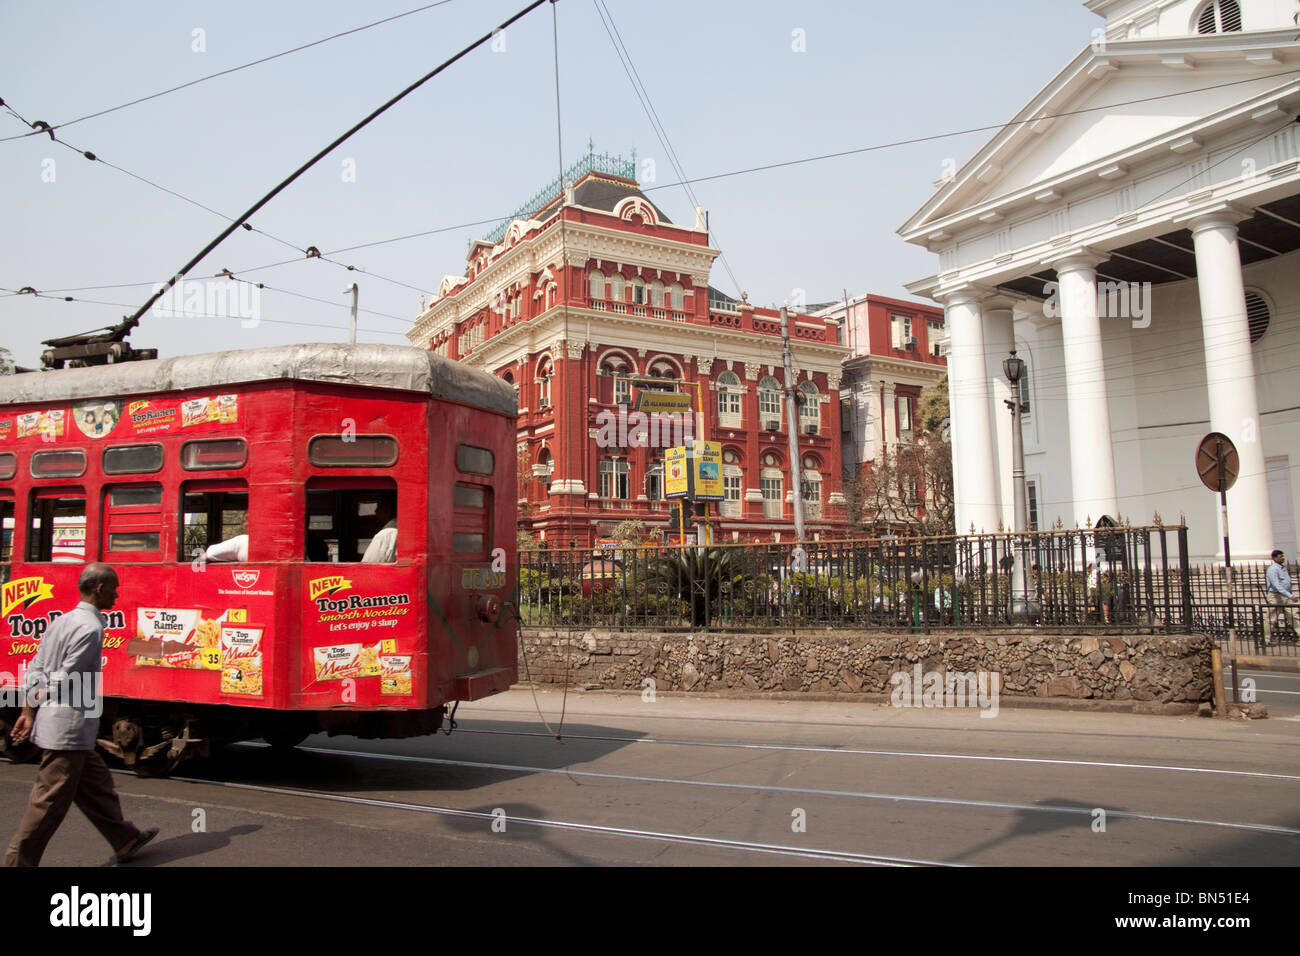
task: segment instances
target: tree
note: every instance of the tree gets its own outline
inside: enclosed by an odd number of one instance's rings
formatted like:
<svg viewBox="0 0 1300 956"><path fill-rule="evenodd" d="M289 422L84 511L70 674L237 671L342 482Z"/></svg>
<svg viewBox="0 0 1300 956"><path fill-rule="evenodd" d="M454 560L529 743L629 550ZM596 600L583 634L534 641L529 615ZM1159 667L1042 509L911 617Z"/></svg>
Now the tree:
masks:
<svg viewBox="0 0 1300 956"><path fill-rule="evenodd" d="M15 364L12 358L11 351L0 345L0 375L12 375L15 371Z"/></svg>
<svg viewBox="0 0 1300 956"><path fill-rule="evenodd" d="M613 531L613 537L620 542L626 542L634 546L640 545L645 536L646 530L644 522L639 519L626 519L618 524Z"/></svg>
<svg viewBox="0 0 1300 956"><path fill-rule="evenodd" d="M943 535L955 533L955 518L947 377L921 395L918 411L918 429L913 443L897 443L865 468L857 478L845 482L845 493L850 517L854 524L877 533L898 533L918 535Z"/></svg>

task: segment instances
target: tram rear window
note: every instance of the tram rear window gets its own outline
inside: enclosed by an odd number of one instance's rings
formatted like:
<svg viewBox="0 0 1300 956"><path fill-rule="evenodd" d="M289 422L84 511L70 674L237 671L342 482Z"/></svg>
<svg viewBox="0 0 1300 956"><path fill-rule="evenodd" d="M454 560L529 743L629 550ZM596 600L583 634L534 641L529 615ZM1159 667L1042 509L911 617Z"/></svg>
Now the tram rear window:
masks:
<svg viewBox="0 0 1300 956"><path fill-rule="evenodd" d="M189 471L234 469L243 467L247 460L247 443L242 439L224 439L198 440L186 442L181 449L181 467Z"/></svg>
<svg viewBox="0 0 1300 956"><path fill-rule="evenodd" d="M15 453L0 453L0 480L6 480L11 479L15 476L17 460Z"/></svg>
<svg viewBox="0 0 1300 956"><path fill-rule="evenodd" d="M0 564L6 564L12 561L12 555L14 527L15 503L13 497L0 497Z"/></svg>
<svg viewBox="0 0 1300 956"><path fill-rule="evenodd" d="M361 562L372 541L391 519L396 521L399 513L396 487L394 483L380 479L373 485L357 479L319 479L308 483L306 498L307 526L305 533L305 557L308 562ZM341 487L334 483L346 480L348 487ZM380 558L378 551L372 558Z"/></svg>
<svg viewBox="0 0 1300 956"><path fill-rule="evenodd" d="M248 532L249 494L244 483L240 482L229 488L195 487L194 482L183 488L179 560L190 560L203 556L207 548ZM254 543L250 535L250 546Z"/></svg>
<svg viewBox="0 0 1300 956"><path fill-rule="evenodd" d="M485 557L490 548L491 524L491 490L482 486L458 484L453 489L453 518L452 551L458 554Z"/></svg>
<svg viewBox="0 0 1300 956"><path fill-rule="evenodd" d="M35 562L72 563L84 563L86 559L86 497L80 489L64 489L57 493L46 491L33 492L30 503L27 531L27 560Z"/></svg>
<svg viewBox="0 0 1300 956"><path fill-rule="evenodd" d="M318 435L310 439L308 447L308 459L311 464L318 467L389 467L396 463L398 456L398 443L394 437L383 435Z"/></svg>
<svg viewBox="0 0 1300 956"><path fill-rule="evenodd" d="M151 443L134 445L118 446L105 448L102 457L102 469L105 474L115 475L130 474L147 474L159 471L164 464L164 453L162 444Z"/></svg>
<svg viewBox="0 0 1300 956"><path fill-rule="evenodd" d="M84 474L87 466L85 451L78 449L62 449L34 452L31 457L30 470L32 477L41 478L70 477L78 477Z"/></svg>
<svg viewBox="0 0 1300 956"><path fill-rule="evenodd" d="M475 446L460 443L457 447L457 469L463 472L491 476L494 472L494 455L490 450Z"/></svg>

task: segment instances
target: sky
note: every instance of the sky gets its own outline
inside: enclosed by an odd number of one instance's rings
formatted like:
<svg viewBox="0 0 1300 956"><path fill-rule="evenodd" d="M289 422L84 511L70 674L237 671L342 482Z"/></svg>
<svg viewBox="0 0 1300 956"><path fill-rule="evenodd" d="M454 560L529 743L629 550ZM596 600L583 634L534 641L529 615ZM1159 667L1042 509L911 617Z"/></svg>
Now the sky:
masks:
<svg viewBox="0 0 1300 956"><path fill-rule="evenodd" d="M931 196L947 162L960 167L993 134L979 133L754 172L739 170L1005 122L1086 45L1103 21L1076 0L880 3L603 0L674 152L710 220L712 243L727 260L714 266L711 284L762 305L876 294L908 298L904 285L936 271L937 257L898 238L897 228ZM594 0L546 3L412 93L319 162L266 206L189 273L215 290L231 283L210 278L225 269L266 288L242 287L252 318L207 314L193 301L146 313L130 342L166 356L301 342L347 341L351 282L359 285L359 341L398 344L444 275L463 273L468 242L528 199L589 148L637 159L642 187L671 220L692 225L695 209L628 78ZM59 144L44 134L0 142L0 342L21 365L37 366L44 339L113 326L274 185L379 105L527 5L527 0L454 0L55 131ZM0 7L0 98L25 121L59 124L416 8L428 0L140 1L117 4L10 0ZM19 119L0 108L0 140L30 131ZM559 40L559 115L557 124L555 38ZM432 234L343 251L416 233ZM41 296L11 294L28 286Z"/></svg>

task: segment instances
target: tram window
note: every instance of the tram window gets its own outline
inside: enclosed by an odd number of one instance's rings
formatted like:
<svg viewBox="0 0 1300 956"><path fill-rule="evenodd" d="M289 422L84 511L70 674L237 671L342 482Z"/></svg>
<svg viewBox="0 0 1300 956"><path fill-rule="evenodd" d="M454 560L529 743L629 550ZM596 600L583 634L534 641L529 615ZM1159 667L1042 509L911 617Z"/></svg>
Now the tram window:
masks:
<svg viewBox="0 0 1300 956"><path fill-rule="evenodd" d="M104 513L105 541L105 552L115 560L147 560L156 558L161 548L162 513L162 484L132 484L111 486L107 491ZM145 557L142 553L155 553Z"/></svg>
<svg viewBox="0 0 1300 956"><path fill-rule="evenodd" d="M486 557L491 545L491 489L477 485L457 484L453 491L453 518L452 551L457 554Z"/></svg>
<svg viewBox="0 0 1300 956"><path fill-rule="evenodd" d="M247 443L242 439L214 439L189 441L182 446L180 459L182 468L189 471L237 469L243 467L247 460Z"/></svg>
<svg viewBox="0 0 1300 956"><path fill-rule="evenodd" d="M318 435L310 439L308 447L308 459L311 464L320 467L389 467L396 463L398 456L398 443L394 437L383 435Z"/></svg>
<svg viewBox="0 0 1300 956"><path fill-rule="evenodd" d="M183 487L179 560L190 560L202 556L208 547L249 532L248 522L249 494L243 482L223 483L223 487L201 487L206 483L190 483Z"/></svg>
<svg viewBox="0 0 1300 956"><path fill-rule="evenodd" d="M8 480L14 478L17 468L17 461L15 453L0 453L0 480Z"/></svg>
<svg viewBox="0 0 1300 956"><path fill-rule="evenodd" d="M491 476L494 472L494 455L490 450L475 446L460 443L457 447L457 469L463 472Z"/></svg>
<svg viewBox="0 0 1300 956"><path fill-rule="evenodd" d="M307 562L324 561L350 563L360 562L373 538L386 525L385 506L398 515L396 486L392 482L361 487L348 483L348 487L339 487L328 479L319 484L309 483L306 503L307 523L304 539L304 552Z"/></svg>
<svg viewBox="0 0 1300 956"><path fill-rule="evenodd" d="M15 503L14 499L6 494L0 496L0 564L8 564L12 559L14 527Z"/></svg>
<svg viewBox="0 0 1300 956"><path fill-rule="evenodd" d="M82 449L61 449L57 450L33 452L30 462L30 474L35 478L78 477L84 474L86 469L86 455Z"/></svg>
<svg viewBox="0 0 1300 956"><path fill-rule="evenodd" d="M150 474L160 470L164 462L164 453L162 444L151 443L134 445L118 446L105 448L102 457L102 469L105 474L115 475L128 474Z"/></svg>
<svg viewBox="0 0 1300 956"><path fill-rule="evenodd" d="M35 562L72 563L84 563L86 559L86 496L80 489L60 489L56 491L45 490L33 492L30 503L27 531L27 560Z"/></svg>

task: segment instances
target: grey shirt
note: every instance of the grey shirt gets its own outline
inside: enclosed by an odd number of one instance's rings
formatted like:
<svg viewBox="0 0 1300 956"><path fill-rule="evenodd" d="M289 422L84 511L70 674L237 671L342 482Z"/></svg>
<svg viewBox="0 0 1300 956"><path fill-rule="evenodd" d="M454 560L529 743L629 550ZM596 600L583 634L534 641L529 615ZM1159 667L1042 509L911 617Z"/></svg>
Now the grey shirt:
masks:
<svg viewBox="0 0 1300 956"><path fill-rule="evenodd" d="M94 749L102 706L100 683L102 663L103 620L96 606L83 601L72 610L56 619L50 626L28 666L24 683L28 701L37 707L32 734L32 741L43 750L85 751Z"/></svg>

